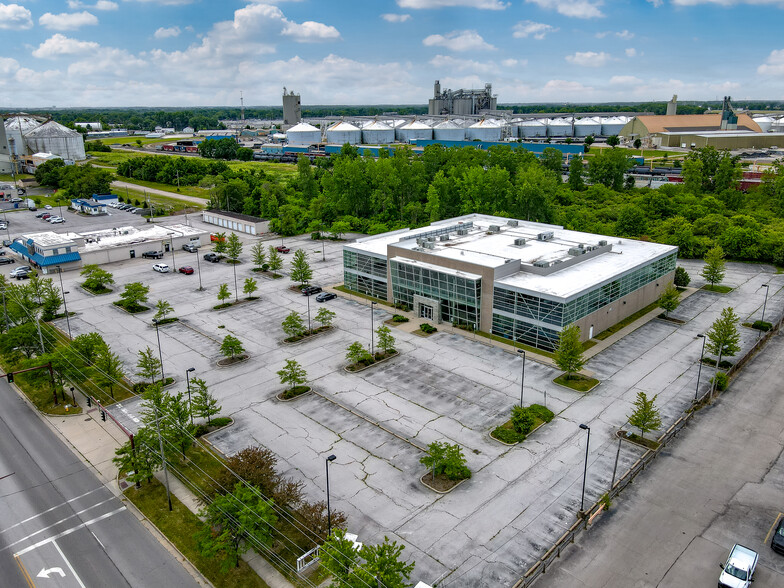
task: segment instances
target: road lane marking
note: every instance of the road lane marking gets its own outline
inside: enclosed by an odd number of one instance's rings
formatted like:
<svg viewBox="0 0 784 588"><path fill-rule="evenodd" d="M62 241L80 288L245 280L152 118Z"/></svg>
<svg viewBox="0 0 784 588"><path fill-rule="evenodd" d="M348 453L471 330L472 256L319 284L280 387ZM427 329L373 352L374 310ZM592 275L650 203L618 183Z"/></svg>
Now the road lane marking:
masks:
<svg viewBox="0 0 784 588"><path fill-rule="evenodd" d="M62 532L57 535L41 541L26 548L14 554L15 557L23 555L37 548L52 542L88 526L126 510L125 505L113 511L90 520L77 526Z"/></svg>
<svg viewBox="0 0 784 588"><path fill-rule="evenodd" d="M1 550L3 551L31 538L68 520L86 512L87 511L102 505L115 499L113 496L96 504L82 510L74 513L60 520L55 523L34 532L8 545Z"/></svg>
<svg viewBox="0 0 784 588"><path fill-rule="evenodd" d="M55 540L51 541L55 547L70 570L76 580L82 588L86 588L85 586L75 571L69 560L67 559L59 546Z"/></svg>
<svg viewBox="0 0 784 588"><path fill-rule="evenodd" d="M770 536L780 519L784 514L784 513L779 512L773 524L770 528L767 534L763 543L767 545Z"/></svg>
<svg viewBox="0 0 784 588"><path fill-rule="evenodd" d="M14 555L15 560L23 575L27 583L30 588L35 588L35 585L20 558Z"/></svg>
<svg viewBox="0 0 784 588"><path fill-rule="evenodd" d="M15 528L32 520L50 512L95 492L104 488L103 486L102 486L90 491L84 493L71 499L57 505L21 521L4 529L0 530L0 534Z"/></svg>

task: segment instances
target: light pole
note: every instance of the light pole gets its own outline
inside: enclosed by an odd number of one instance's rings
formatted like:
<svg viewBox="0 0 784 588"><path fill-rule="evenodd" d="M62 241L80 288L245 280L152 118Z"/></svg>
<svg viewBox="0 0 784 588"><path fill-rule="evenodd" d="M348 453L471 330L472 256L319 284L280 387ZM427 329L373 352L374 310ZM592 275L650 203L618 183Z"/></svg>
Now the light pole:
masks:
<svg viewBox="0 0 784 588"><path fill-rule="evenodd" d="M370 306L371 310L371 355L375 358L374 351L374 308L377 303L374 301L372 301Z"/></svg>
<svg viewBox="0 0 784 588"><path fill-rule="evenodd" d="M156 330L156 334L159 351L160 364L161 376L161 382L162 386L165 385L165 380L163 364L162 351L159 332L159 321L153 317L152 322L154 323Z"/></svg>
<svg viewBox="0 0 784 588"><path fill-rule="evenodd" d="M192 406L191 393L189 381L189 373L195 371L195 368L191 367L186 370L186 382L189 401L189 409L191 424L193 427L193 415Z"/></svg>
<svg viewBox="0 0 784 588"><path fill-rule="evenodd" d="M582 487L581 502L580 512L582 513L584 509L584 498L586 481L587 473L587 463L588 455L590 440L590 427L584 424L579 424L580 429L587 430L588 434L586 446L585 460L584 465L584 474Z"/></svg>
<svg viewBox="0 0 784 588"><path fill-rule="evenodd" d="M332 536L331 535L331 518L330 501L329 478L329 466L337 457L333 454L326 458L325 466L326 470L326 492L327 500L328 522L328 537Z"/></svg>
<svg viewBox="0 0 784 588"><path fill-rule="evenodd" d="M698 376L696 388L694 401L696 402L698 398L699 389L700 383L701 371L701 367L703 362L705 345L706 337L704 334L698 334L697 337L702 339L702 345L700 359L698 369Z"/></svg>
<svg viewBox="0 0 784 588"><path fill-rule="evenodd" d="M196 253L197 265L197 270L199 278L199 291L203 291L202 280L200 270L200 261L198 249Z"/></svg>
<svg viewBox="0 0 784 588"><path fill-rule="evenodd" d="M62 271L61 266L57 266L58 270L59 277L61 285L61 291L63 295L63 301L66 318L67 323L68 333L69 339L72 339L70 324L69 315L67 307L66 296L69 292L66 292L64 289L62 277Z"/></svg>
<svg viewBox="0 0 784 588"><path fill-rule="evenodd" d="M519 349L516 351L522 355L522 372L521 379L520 402L520 407L523 408L524 381L525 375L525 371L526 353L524 349Z"/></svg>
<svg viewBox="0 0 784 588"><path fill-rule="evenodd" d="M235 288L235 302L238 302L238 287L236 273L236 259L233 259L232 262L233 271Z"/></svg>
<svg viewBox="0 0 784 588"><path fill-rule="evenodd" d="M307 299L307 304L308 324L308 332L310 333L312 332L311 323L310 305L309 302L311 297L309 293L306 297Z"/></svg>
<svg viewBox="0 0 784 588"><path fill-rule="evenodd" d="M765 316L766 306L769 290L769 284L764 284L761 286L766 288L765 300L764 301L762 315L761 324L762 322L761 327L758 334L758 338L761 337L762 331L764 327L764 320Z"/></svg>

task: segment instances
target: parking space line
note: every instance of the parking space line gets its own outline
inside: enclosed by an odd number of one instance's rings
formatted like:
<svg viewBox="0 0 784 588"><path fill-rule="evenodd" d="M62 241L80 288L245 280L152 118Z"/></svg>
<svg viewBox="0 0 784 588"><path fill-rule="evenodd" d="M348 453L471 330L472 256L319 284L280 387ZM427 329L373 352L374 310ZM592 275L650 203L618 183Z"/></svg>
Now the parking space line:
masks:
<svg viewBox="0 0 784 588"><path fill-rule="evenodd" d="M76 580L82 588L86 588L85 586L75 571L69 560L65 556L61 549L55 540L53 540L52 543L70 570Z"/></svg>
<svg viewBox="0 0 784 588"><path fill-rule="evenodd" d="M15 555L14 557L16 562L22 573L27 583L30 588L35 588L35 585L21 560L21 558Z"/></svg>
<svg viewBox="0 0 784 588"><path fill-rule="evenodd" d="M784 514L784 513L779 512L774 522L770 528L765 538L763 543L766 544L768 543L770 536L778 522Z"/></svg>

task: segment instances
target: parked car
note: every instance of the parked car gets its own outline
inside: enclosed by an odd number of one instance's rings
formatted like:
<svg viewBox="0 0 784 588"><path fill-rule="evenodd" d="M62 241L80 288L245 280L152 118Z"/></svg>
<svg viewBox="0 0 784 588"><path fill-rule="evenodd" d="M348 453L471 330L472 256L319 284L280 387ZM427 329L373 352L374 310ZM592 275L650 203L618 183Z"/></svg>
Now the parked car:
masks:
<svg viewBox="0 0 784 588"><path fill-rule="evenodd" d="M142 257L145 258L158 259L162 259L164 255L162 251L147 251L142 253Z"/></svg>
<svg viewBox="0 0 784 588"><path fill-rule="evenodd" d="M11 200L12 203L17 203L22 202L23 199L18 197L13 197Z"/></svg>
<svg viewBox="0 0 784 588"><path fill-rule="evenodd" d="M25 274L25 278L33 269L29 266L19 266L10 271L9 276L15 278L20 279L20 275Z"/></svg>
<svg viewBox="0 0 784 588"><path fill-rule="evenodd" d="M153 265L153 267L154 271L162 273L168 273L169 271L169 267L167 264L160 263Z"/></svg>
<svg viewBox="0 0 784 588"><path fill-rule="evenodd" d="M34 206L28 206L28 210L32 211L36 211L37 209L37 207L33 205Z"/></svg>
<svg viewBox="0 0 784 588"><path fill-rule="evenodd" d="M65 219L61 217L57 216L59 217L50 218L49 221L50 223L55 224L64 223L65 221Z"/></svg>
<svg viewBox="0 0 784 588"><path fill-rule="evenodd" d="M771 548L778 553L784 554L784 517L781 517L772 538L771 543Z"/></svg>
<svg viewBox="0 0 784 588"><path fill-rule="evenodd" d="M203 260L204 259L209 262L216 263L220 262L222 256L213 252L209 252L203 256Z"/></svg>
<svg viewBox="0 0 784 588"><path fill-rule="evenodd" d="M11 257L6 256L2 256L1 258L0 256L0 265L5 264L10 264L15 263L15 260Z"/></svg>
<svg viewBox="0 0 784 588"><path fill-rule="evenodd" d="M319 293L316 297L316 301L319 302L324 302L337 298L337 294L330 292L321 292L323 293Z"/></svg>
<svg viewBox="0 0 784 588"><path fill-rule="evenodd" d="M8 225L4 222L0 222L0 230L4 230L7 229Z"/></svg>
<svg viewBox="0 0 784 588"><path fill-rule="evenodd" d="M44 220L47 220L53 216L53 215L49 213L45 213L40 217Z"/></svg>
<svg viewBox="0 0 784 588"><path fill-rule="evenodd" d="M322 288L317 286L311 285L309 285L301 289L302 294L306 296L310 296L311 295L316 294L322 291Z"/></svg>
<svg viewBox="0 0 784 588"><path fill-rule="evenodd" d="M12 244L12 241L8 239L4 239L2 242L3 246L8 247Z"/></svg>
<svg viewBox="0 0 784 588"><path fill-rule="evenodd" d="M194 269L190 266L181 266L178 270L178 272L184 274L189 275L194 273Z"/></svg>
<svg viewBox="0 0 784 588"><path fill-rule="evenodd" d="M192 244L188 243L187 243L182 246L183 250L194 253L198 251L198 247Z"/></svg>
<svg viewBox="0 0 784 588"><path fill-rule="evenodd" d="M723 565L719 564L722 569L718 583L719 588L749 588L751 585L752 577L756 567L758 559L758 554L752 550L736 543L731 550L727 560Z"/></svg>
<svg viewBox="0 0 784 588"><path fill-rule="evenodd" d="M43 218L43 216L47 213L42 213L44 212L38 214L37 213L36 218Z"/></svg>
<svg viewBox="0 0 784 588"><path fill-rule="evenodd" d="M283 246L277 246L276 249L278 252L286 254L290 252L290 248Z"/></svg>
<svg viewBox="0 0 784 588"><path fill-rule="evenodd" d="M52 208L52 206L48 204L47 204L43 207L47 210L51 210Z"/></svg>

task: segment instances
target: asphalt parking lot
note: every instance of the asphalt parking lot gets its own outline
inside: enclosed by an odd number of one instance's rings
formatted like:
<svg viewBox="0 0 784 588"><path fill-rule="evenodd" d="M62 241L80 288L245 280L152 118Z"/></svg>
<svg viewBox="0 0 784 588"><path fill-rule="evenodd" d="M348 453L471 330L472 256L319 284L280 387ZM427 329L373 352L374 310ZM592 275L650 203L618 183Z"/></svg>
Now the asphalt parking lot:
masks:
<svg viewBox="0 0 784 588"><path fill-rule="evenodd" d="M195 376L204 378L236 424L212 436L212 442L227 454L259 442L274 451L285 474L303 482L310 498L324 499L324 456L335 453L330 482L332 505L348 514L350 532L358 533L361 541L381 541L385 535L406 545L405 556L416 561L415 579L447 586L509 586L570 526L579 507L586 438L579 423L591 425L586 503L596 500L609 486L616 449L613 433L624 424L638 390L657 395L666 428L694 397L700 344L695 334L705 332L724 306L732 305L743 319L759 315L764 296L761 283L771 283L768 318L782 314L781 279L765 266L729 264L726 281L737 289L725 296L704 292L694 294L673 314L687 323L681 326L655 320L589 360L588 367L603 383L586 396L551 383L558 371L530 360L526 367L525 403L546 401L558 417L513 449L490 440L488 431L508 418L509 408L520 399L520 358L446 327L427 339L393 328L401 356L356 375L344 372L346 346L356 340L369 344L372 313L364 301L345 295L326 303L337 315L334 330L296 345L282 345L281 321L292 310L306 314L308 298L290 290L290 279L273 280L253 274L248 260L251 238L243 237L247 247L236 270L240 294L244 278L252 276L259 282L258 300L219 311L212 310L220 283L234 285L233 266L200 262L203 291L198 291L199 275L156 274L150 260L134 259L107 266L117 282L114 293L96 298L79 289L76 272L64 273L70 309L79 312L70 322L74 334L99 330L132 374L139 349L158 346L150 320L152 312L131 316L111 305L125 282L141 280L151 287L150 303L165 298L182 322L160 328L166 374L176 377L183 391L186 368L196 367ZM423 471L420 447L436 440L454 441L463 447L474 477L448 495L436 495L417 482ZM284 240L287 246L308 251L318 286L342 282L342 244L326 241L326 261L321 261L321 244L300 236ZM316 393L285 404L274 398L282 389L276 373L290 357L304 366ZM228 332L241 339L252 358L228 368L216 368L220 341ZM624 445L620 457L620 471L635 461L640 450ZM174 263L196 266L195 255L176 251ZM121 407L131 427L138 406L132 400ZM378 306L373 314L374 327L392 315ZM752 344L757 332L741 328L744 347ZM686 263L696 285L699 263ZM702 368L702 387L706 386L712 369ZM312 314L321 305L310 299Z"/></svg>

